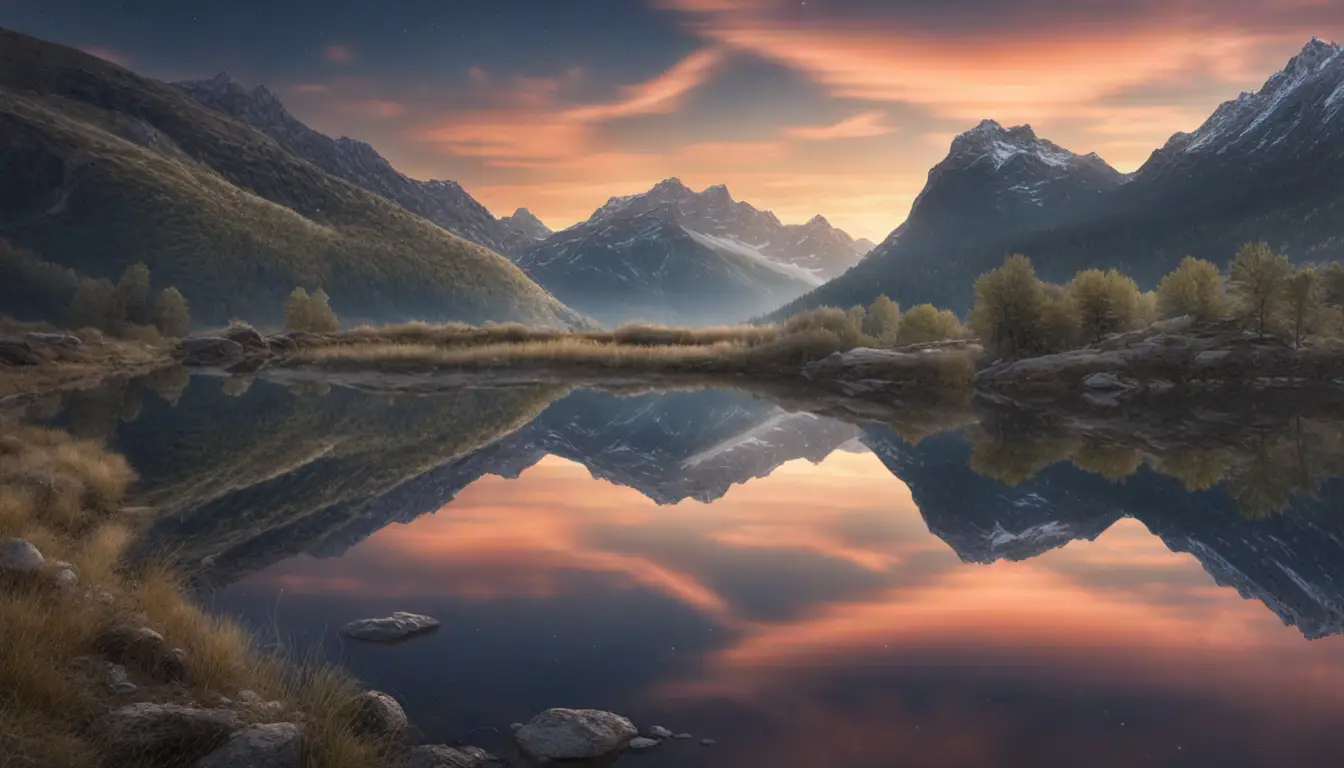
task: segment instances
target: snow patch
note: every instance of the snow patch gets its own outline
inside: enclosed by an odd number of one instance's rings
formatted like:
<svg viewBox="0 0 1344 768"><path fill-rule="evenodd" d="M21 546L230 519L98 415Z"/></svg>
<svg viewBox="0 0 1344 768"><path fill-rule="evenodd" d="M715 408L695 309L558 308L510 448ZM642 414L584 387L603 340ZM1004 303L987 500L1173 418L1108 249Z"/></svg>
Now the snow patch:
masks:
<svg viewBox="0 0 1344 768"><path fill-rule="evenodd" d="M814 271L794 264L782 263L771 258L756 248L727 237L706 234L683 227L680 227L696 242L717 252L745 260L754 265L759 266L815 287L822 284L826 281Z"/></svg>

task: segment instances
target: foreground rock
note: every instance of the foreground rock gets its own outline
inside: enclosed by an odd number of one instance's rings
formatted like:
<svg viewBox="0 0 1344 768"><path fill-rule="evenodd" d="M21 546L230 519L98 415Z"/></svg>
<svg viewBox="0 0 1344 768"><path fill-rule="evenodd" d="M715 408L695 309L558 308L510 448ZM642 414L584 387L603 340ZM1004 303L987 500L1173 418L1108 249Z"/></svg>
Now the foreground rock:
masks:
<svg viewBox="0 0 1344 768"><path fill-rule="evenodd" d="M100 634L94 641L95 647L111 661L132 667L165 682L175 682L185 679L187 672L187 656L181 649L169 648L162 635L150 628L130 625L118 625Z"/></svg>
<svg viewBox="0 0 1344 768"><path fill-rule="evenodd" d="M7 571L25 573L36 572L42 568L45 561L40 551L28 541L23 539L10 538L0 543L0 571Z"/></svg>
<svg viewBox="0 0 1344 768"><path fill-rule="evenodd" d="M921 345L892 350L888 349L857 348L832 354L803 366L803 376L808 379L833 385L847 395L858 395L897 390L908 387L943 383L951 385L965 384L973 370L975 361L984 351L977 345L962 340L931 345Z"/></svg>
<svg viewBox="0 0 1344 768"><path fill-rule="evenodd" d="M39 365L44 361L36 352L31 344L24 340L8 337L0 337L0 365L23 366L34 366Z"/></svg>
<svg viewBox="0 0 1344 768"><path fill-rule="evenodd" d="M189 336L181 340L181 347L183 355L182 364L188 366L216 366L240 360L244 354L244 347L236 342L219 336Z"/></svg>
<svg viewBox="0 0 1344 768"><path fill-rule="evenodd" d="M455 748L442 745L425 745L413 749L405 768L504 768L507 764L499 758L476 747L463 747Z"/></svg>
<svg viewBox="0 0 1344 768"><path fill-rule="evenodd" d="M440 622L432 617L404 612L397 612L388 617L365 619L349 623L340 629L340 634L345 637L363 641L388 643L403 640L436 630L440 626Z"/></svg>
<svg viewBox="0 0 1344 768"><path fill-rule="evenodd" d="M137 703L114 710L109 717L110 735L107 758L110 765L190 766L222 745L243 726L236 712L222 709L202 709L171 704Z"/></svg>
<svg viewBox="0 0 1344 768"><path fill-rule="evenodd" d="M194 768L299 768L302 752L302 729L293 723L277 723L250 727L233 734L226 743L199 761Z"/></svg>
<svg viewBox="0 0 1344 768"><path fill-rule="evenodd" d="M408 719L403 709L395 699L389 695L378 691L367 691L359 696L356 702L357 712L354 724L355 729L361 733L381 736L397 734L405 730L409 724Z"/></svg>
<svg viewBox="0 0 1344 768"><path fill-rule="evenodd" d="M579 760L604 758L624 750L638 735L638 731L630 720L615 714L599 710L582 710L555 708L538 714L514 734L521 750L529 757L540 760Z"/></svg>

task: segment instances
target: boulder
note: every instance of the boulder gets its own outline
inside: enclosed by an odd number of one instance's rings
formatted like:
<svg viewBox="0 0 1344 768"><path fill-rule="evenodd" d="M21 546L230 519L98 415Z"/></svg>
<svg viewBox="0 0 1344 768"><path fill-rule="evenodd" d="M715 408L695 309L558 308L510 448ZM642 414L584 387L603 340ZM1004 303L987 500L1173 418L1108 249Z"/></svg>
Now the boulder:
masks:
<svg viewBox="0 0 1344 768"><path fill-rule="evenodd" d="M673 736L674 739L681 740L688 740L692 738L692 734L688 733L678 733Z"/></svg>
<svg viewBox="0 0 1344 768"><path fill-rule="evenodd" d="M219 336L189 336L181 340L181 347L183 355L182 364L189 366L214 366L236 361L244 355L244 348L241 344Z"/></svg>
<svg viewBox="0 0 1344 768"><path fill-rule="evenodd" d="M717 743L714 739L710 738L705 738L700 740L701 746L713 746Z"/></svg>
<svg viewBox="0 0 1344 768"><path fill-rule="evenodd" d="M0 571L6 571L26 573L35 572L42 568L45 561L40 551L33 545L25 539L10 538L0 543Z"/></svg>
<svg viewBox="0 0 1344 768"><path fill-rule="evenodd" d="M222 709L202 709L178 705L142 702L117 708L108 716L109 738L107 742L107 763L113 765L151 765L171 768L191 766L226 742L243 724L236 713Z"/></svg>
<svg viewBox="0 0 1344 768"><path fill-rule="evenodd" d="M153 629L122 624L112 627L95 638L95 647L114 662L133 667L164 682L175 682L185 679L187 672L186 653L180 649L170 649L161 635Z"/></svg>
<svg viewBox="0 0 1344 768"><path fill-rule="evenodd" d="M250 325L240 324L230 326L223 332L223 338L238 344L248 351L264 351L268 349L268 345L266 339Z"/></svg>
<svg viewBox="0 0 1344 768"><path fill-rule="evenodd" d="M352 622L341 628L340 634L351 639L373 642L391 643L432 631L440 627L440 622L432 617L404 612L397 612L388 617L365 619Z"/></svg>
<svg viewBox="0 0 1344 768"><path fill-rule="evenodd" d="M411 751L406 768L505 768L506 763L499 758L476 747L450 747L442 745L425 745L417 747Z"/></svg>
<svg viewBox="0 0 1344 768"><path fill-rule="evenodd" d="M628 748L634 751L644 751L656 747L661 744L661 740L644 737L637 737L629 741Z"/></svg>
<svg viewBox="0 0 1344 768"><path fill-rule="evenodd" d="M529 757L539 760L579 760L604 758L621 752L639 733L629 719L609 712L589 709L583 710L556 708L538 714L514 734L519 748Z"/></svg>
<svg viewBox="0 0 1344 768"><path fill-rule="evenodd" d="M39 365L44 361L35 351L32 345L28 342L20 339L9 337L0 337L0 365L21 366L34 366Z"/></svg>
<svg viewBox="0 0 1344 768"><path fill-rule="evenodd" d="M83 342L79 337L68 333L48 333L30 332L24 334L23 340L31 344L66 349L74 349L82 346Z"/></svg>
<svg viewBox="0 0 1344 768"><path fill-rule="evenodd" d="M379 691L366 691L357 697L354 727L360 733L382 736L400 733L408 727L409 721L402 707L392 696Z"/></svg>
<svg viewBox="0 0 1344 768"><path fill-rule="evenodd" d="M78 581L77 575L74 570L67 568L62 568L56 572L54 579L56 584L62 588L70 588L75 586Z"/></svg>
<svg viewBox="0 0 1344 768"><path fill-rule="evenodd" d="M301 759L302 729L293 723L276 723L249 727L235 733L221 746L196 763L195 768L299 768Z"/></svg>
<svg viewBox="0 0 1344 768"><path fill-rule="evenodd" d="M668 729L664 727L655 725L647 729L646 735L650 738L662 740L664 739L673 738L674 734Z"/></svg>
<svg viewBox="0 0 1344 768"><path fill-rule="evenodd" d="M1083 386L1089 390L1108 391L1122 391L1134 388L1114 372L1097 372L1086 376L1083 380Z"/></svg>

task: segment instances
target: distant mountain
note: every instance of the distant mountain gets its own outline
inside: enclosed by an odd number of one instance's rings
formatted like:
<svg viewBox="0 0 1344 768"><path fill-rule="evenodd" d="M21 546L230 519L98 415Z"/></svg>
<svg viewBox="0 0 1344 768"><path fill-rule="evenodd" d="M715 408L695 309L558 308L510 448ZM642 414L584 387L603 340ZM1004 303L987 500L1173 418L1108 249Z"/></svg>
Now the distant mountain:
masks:
<svg viewBox="0 0 1344 768"><path fill-rule="evenodd" d="M537 242L544 240L553 234L552 230L526 208L518 208L512 216L504 217L499 220L512 234L510 238L511 245L508 251Z"/></svg>
<svg viewBox="0 0 1344 768"><path fill-rule="evenodd" d="M1005 130L989 120L955 140L948 158L934 168L909 217L855 269L782 309L777 317L822 304L846 306L886 293L907 305L927 301L963 312L971 305L973 280L1014 251L1028 254L1044 278L1063 283L1084 267L1122 268L1147 290L1189 253L1225 265L1241 242L1264 239L1299 261L1334 259L1344 253L1344 188L1336 182L1344 170L1344 60L1339 46L1314 39L1260 90L1224 104L1195 132L1176 134L1135 173L1123 177L1094 155L1078 156L1039 139L1026 127Z"/></svg>
<svg viewBox="0 0 1344 768"><path fill-rule="evenodd" d="M519 320L553 326L582 324L584 319L553 299L506 259L450 233L403 208L321 170L254 129L200 106L180 89L141 77L95 56L0 29L0 133L6 140L0 159L0 236L51 261L94 277L115 277L129 264L146 261L156 285L175 284L187 296L197 323L219 325L235 315L259 323L279 322L283 298L297 285L325 287L337 311L348 319Z"/></svg>
<svg viewBox="0 0 1344 768"><path fill-rule="evenodd" d="M637 319L702 325L746 319L799 295L848 269L862 257L864 246L819 216L802 225L783 225L774 214L734 200L725 186L713 186L697 194L675 178L660 182L645 194L612 198L583 222L522 251L516 261L528 274L567 303L599 319L614 323Z"/></svg>
<svg viewBox="0 0 1344 768"><path fill-rule="evenodd" d="M539 239L535 234L546 227L529 214L521 220L497 219L454 181L416 181L402 174L367 143L344 137L333 139L307 126L289 113L278 96L264 86L248 89L224 72L209 79L174 83L192 98L212 110L250 125L269 136L285 148L329 173L394 202L462 237L504 254Z"/></svg>

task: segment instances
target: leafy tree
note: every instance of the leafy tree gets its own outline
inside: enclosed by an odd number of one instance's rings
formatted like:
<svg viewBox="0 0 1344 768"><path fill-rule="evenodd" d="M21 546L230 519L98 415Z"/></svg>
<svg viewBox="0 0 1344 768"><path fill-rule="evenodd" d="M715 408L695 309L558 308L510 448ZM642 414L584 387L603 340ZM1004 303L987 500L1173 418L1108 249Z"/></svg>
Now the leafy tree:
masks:
<svg viewBox="0 0 1344 768"><path fill-rule="evenodd" d="M1038 350L1044 345L1043 321L1048 301L1045 289L1037 278L1029 257L1017 254L1008 257L1002 266L979 277L975 284L976 301L970 314L970 325L984 343L1004 355L1018 355Z"/></svg>
<svg viewBox="0 0 1344 768"><path fill-rule="evenodd" d="M184 296L174 287L168 287L159 292L156 298L153 309L153 324L165 337L176 338L186 335L190 328L190 319L189 306Z"/></svg>
<svg viewBox="0 0 1344 768"><path fill-rule="evenodd" d="M339 318L331 307L329 298L325 291L320 287L311 294L312 304L312 312L310 320L314 326L311 330L320 333L333 332L340 329Z"/></svg>
<svg viewBox="0 0 1344 768"><path fill-rule="evenodd" d="M1115 270L1088 269L1078 273L1068 287L1067 291L1077 311L1082 333L1094 341L1100 341L1109 334L1131 330L1139 325L1141 294L1133 280Z"/></svg>
<svg viewBox="0 0 1344 768"><path fill-rule="evenodd" d="M863 331L880 344L890 345L897 342L902 318L900 309L898 304L884 294L878 296L868 308Z"/></svg>
<svg viewBox="0 0 1344 768"><path fill-rule="evenodd" d="M866 319L866 310L862 305L856 304L847 311L848 321L856 328L861 329L864 327Z"/></svg>
<svg viewBox="0 0 1344 768"><path fill-rule="evenodd" d="M1046 300L1043 305L1039 333L1038 352L1053 353L1075 348L1082 337L1081 323L1076 304L1065 287L1053 284L1042 284Z"/></svg>
<svg viewBox="0 0 1344 768"><path fill-rule="evenodd" d="M1286 286L1293 273L1292 266L1286 256L1274 252L1266 242L1244 244L1236 254L1230 270L1230 283L1242 314L1253 322L1261 336L1276 321L1281 310Z"/></svg>
<svg viewBox="0 0 1344 768"><path fill-rule="evenodd" d="M1188 315L1198 322L1206 322L1222 318L1228 309L1224 290L1222 276L1217 266L1208 261L1186 256L1176 270L1167 275L1158 283L1157 294L1159 309L1162 316L1168 318Z"/></svg>
<svg viewBox="0 0 1344 768"><path fill-rule="evenodd" d="M147 325L153 320L150 303L150 275L149 268L142 261L126 267L116 285L117 300L128 322L140 325Z"/></svg>
<svg viewBox="0 0 1344 768"><path fill-rule="evenodd" d="M958 316L949 310L940 310L929 304L922 304L908 310L901 318L897 340L898 344L905 345L964 338L967 333Z"/></svg>
<svg viewBox="0 0 1344 768"><path fill-rule="evenodd" d="M1321 306L1321 285L1317 271L1314 267L1307 266L1297 271L1288 281L1285 290L1285 302L1288 312L1288 319L1293 335L1295 346L1299 347L1306 332L1312 328Z"/></svg>
<svg viewBox="0 0 1344 768"><path fill-rule="evenodd" d="M72 328L92 327L104 332L115 334L120 331L123 321L117 297L116 289L111 282L105 279L95 280L85 278L80 280L70 304L69 313L69 322Z"/></svg>
<svg viewBox="0 0 1344 768"><path fill-rule="evenodd" d="M287 330L309 331L312 323L311 316L312 299L307 290L300 286L295 288L287 298L284 304L284 323Z"/></svg>
<svg viewBox="0 0 1344 768"><path fill-rule="evenodd" d="M1322 302L1331 307L1344 308L1344 266L1336 260L1322 271L1320 277L1322 297Z"/></svg>

